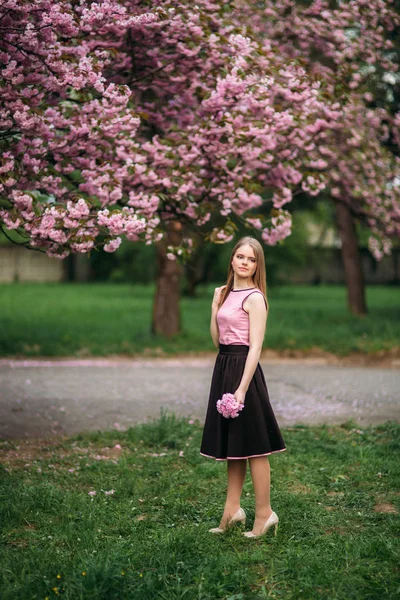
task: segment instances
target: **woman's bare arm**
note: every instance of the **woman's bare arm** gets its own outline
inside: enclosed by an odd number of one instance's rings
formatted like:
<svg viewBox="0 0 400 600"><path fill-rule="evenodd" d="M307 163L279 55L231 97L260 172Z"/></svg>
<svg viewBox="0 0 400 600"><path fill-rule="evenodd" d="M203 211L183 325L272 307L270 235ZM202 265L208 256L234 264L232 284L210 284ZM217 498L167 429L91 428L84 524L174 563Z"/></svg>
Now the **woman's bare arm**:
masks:
<svg viewBox="0 0 400 600"><path fill-rule="evenodd" d="M212 303L211 311L210 332L214 344L218 349L219 345L219 330L216 317L219 307L219 303L224 289L225 289L226 285L220 286L222 287L215 288L214 295Z"/></svg>
<svg viewBox="0 0 400 600"><path fill-rule="evenodd" d="M252 293L246 300L246 306L249 316L249 351L246 360L244 371L237 391L239 396L243 396L243 399L237 398L240 401L244 401L244 397L249 386L259 361L265 334L267 317L267 311L264 299L259 293Z"/></svg>
<svg viewBox="0 0 400 600"><path fill-rule="evenodd" d="M218 349L219 345L219 330L216 318L218 307L213 304L212 303L211 315L210 330L211 336L214 344Z"/></svg>

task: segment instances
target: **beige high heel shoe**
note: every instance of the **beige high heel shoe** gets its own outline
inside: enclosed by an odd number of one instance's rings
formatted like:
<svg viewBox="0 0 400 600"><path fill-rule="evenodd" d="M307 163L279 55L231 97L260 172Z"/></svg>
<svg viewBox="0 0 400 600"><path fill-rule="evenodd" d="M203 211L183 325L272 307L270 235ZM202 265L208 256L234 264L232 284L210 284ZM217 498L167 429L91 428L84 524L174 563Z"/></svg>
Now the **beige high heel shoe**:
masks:
<svg viewBox="0 0 400 600"><path fill-rule="evenodd" d="M238 522L242 522L244 525L246 520L246 516L245 511L241 508L238 509L238 510L233 516L227 523L224 529L219 527L210 529L209 532L214 533L224 533L228 527L229 527Z"/></svg>
<svg viewBox="0 0 400 600"><path fill-rule="evenodd" d="M265 523L262 530L260 534L256 535L252 531L246 532L243 533L244 536L248 538L256 538L260 537L265 534L272 526L275 526L275 532L274 534L276 537L277 533L279 519L277 515L273 510L270 516Z"/></svg>

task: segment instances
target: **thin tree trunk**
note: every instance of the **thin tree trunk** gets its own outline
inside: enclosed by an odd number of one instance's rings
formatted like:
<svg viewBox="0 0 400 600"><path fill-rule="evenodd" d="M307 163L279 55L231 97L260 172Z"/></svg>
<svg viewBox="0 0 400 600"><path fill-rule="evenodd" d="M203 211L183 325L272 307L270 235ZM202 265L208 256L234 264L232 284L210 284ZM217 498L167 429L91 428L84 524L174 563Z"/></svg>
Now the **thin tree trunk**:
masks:
<svg viewBox="0 0 400 600"><path fill-rule="evenodd" d="M91 276L91 270L90 259L88 255L84 255L76 253L72 253L63 261L64 265L64 280L68 281L81 282L86 282L90 280Z"/></svg>
<svg viewBox="0 0 400 600"><path fill-rule="evenodd" d="M338 231L342 242L341 251L342 258L345 274L345 278L347 289L348 307L353 314L360 315L365 315L367 311L364 280L357 236L353 217L347 204L339 200L335 204L336 218L338 227Z"/></svg>
<svg viewBox="0 0 400 600"><path fill-rule="evenodd" d="M153 307L153 311L151 331L154 334L161 334L168 338L180 332L181 328L180 309L179 303L180 299L180 286L183 269L181 265L175 260L169 260L166 255L168 251L167 246L172 245L176 246L180 244L181 236L181 226L179 222L175 221L171 221L168 225L164 239L156 243L156 289Z"/></svg>

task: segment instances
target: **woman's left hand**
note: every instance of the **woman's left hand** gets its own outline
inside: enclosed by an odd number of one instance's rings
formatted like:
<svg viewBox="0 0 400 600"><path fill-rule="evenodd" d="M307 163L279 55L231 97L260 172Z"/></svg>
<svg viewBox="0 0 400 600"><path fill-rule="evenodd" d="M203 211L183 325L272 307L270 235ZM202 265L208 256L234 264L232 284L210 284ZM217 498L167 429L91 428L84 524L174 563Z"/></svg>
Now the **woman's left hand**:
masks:
<svg viewBox="0 0 400 600"><path fill-rule="evenodd" d="M240 403L244 404L245 402L245 400L246 392L238 388L234 393L234 395L237 401Z"/></svg>

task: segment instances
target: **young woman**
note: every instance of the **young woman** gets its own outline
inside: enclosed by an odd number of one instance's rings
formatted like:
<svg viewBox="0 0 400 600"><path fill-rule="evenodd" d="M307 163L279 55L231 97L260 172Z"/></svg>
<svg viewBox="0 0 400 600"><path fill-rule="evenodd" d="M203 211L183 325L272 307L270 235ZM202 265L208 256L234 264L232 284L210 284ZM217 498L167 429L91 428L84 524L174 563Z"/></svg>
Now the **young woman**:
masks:
<svg viewBox="0 0 400 600"><path fill-rule="evenodd" d="M264 375L259 362L266 326L268 307L266 296L266 274L263 250L260 243L253 237L243 237L235 246L231 255L226 285L215 289L212 305L210 331L214 343L219 349L214 368L200 452L203 456L227 461L228 486L225 507L219 527L209 530L213 533L222 533L229 526L237 522L245 523L246 515L239 503L245 478L248 459L255 493L256 508L253 529L243 534L247 537L258 537L264 534L274 525L276 535L279 518L270 506L270 468L268 455L286 450L283 438L271 407ZM225 418L217 411L216 402L225 393L232 393L244 406L237 418Z"/></svg>

